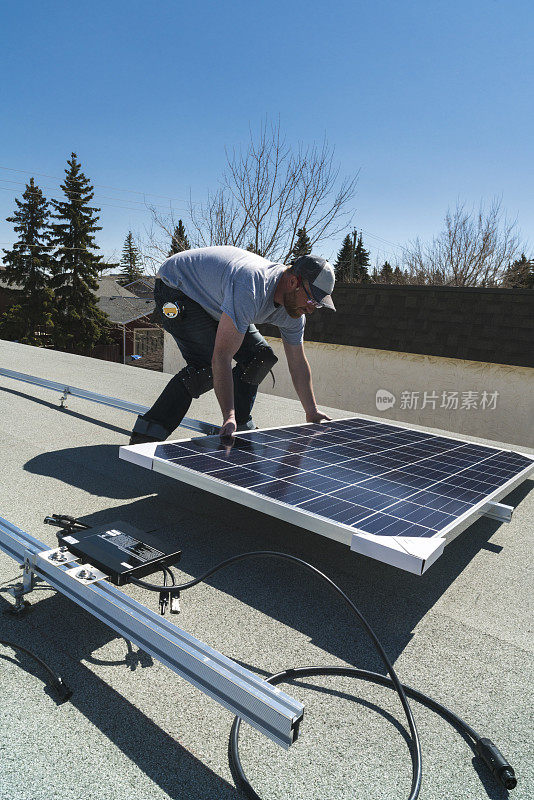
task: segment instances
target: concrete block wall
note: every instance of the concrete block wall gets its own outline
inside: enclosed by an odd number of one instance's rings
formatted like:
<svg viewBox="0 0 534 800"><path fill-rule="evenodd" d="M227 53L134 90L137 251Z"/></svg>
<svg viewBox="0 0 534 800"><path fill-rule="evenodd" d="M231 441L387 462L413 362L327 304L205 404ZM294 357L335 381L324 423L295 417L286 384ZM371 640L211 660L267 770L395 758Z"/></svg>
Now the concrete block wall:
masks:
<svg viewBox="0 0 534 800"><path fill-rule="evenodd" d="M319 311L307 319L305 339L309 341L477 361L528 367L534 367L534 290L464 288L460 287L337 284L333 296L337 312ZM278 330L272 326L258 326L263 334L274 337L279 336Z"/></svg>

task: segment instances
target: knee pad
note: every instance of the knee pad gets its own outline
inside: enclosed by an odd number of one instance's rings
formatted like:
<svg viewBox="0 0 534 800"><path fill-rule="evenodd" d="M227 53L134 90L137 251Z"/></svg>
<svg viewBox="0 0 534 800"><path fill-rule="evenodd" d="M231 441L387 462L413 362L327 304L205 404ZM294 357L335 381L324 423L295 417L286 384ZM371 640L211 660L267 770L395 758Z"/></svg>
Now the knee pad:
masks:
<svg viewBox="0 0 534 800"><path fill-rule="evenodd" d="M269 346L257 347L252 359L241 365L240 377L244 382L254 385L259 385L271 370L278 360L273 351Z"/></svg>
<svg viewBox="0 0 534 800"><path fill-rule="evenodd" d="M132 431L132 434L137 434L143 436L152 437L158 441L164 441L169 435L170 431L165 428L164 426L157 422L146 419L142 416L138 416Z"/></svg>
<svg viewBox="0 0 534 800"><path fill-rule="evenodd" d="M197 398L202 394L213 388L213 375L211 366L197 367L189 364L179 372L177 377L179 377L192 397Z"/></svg>

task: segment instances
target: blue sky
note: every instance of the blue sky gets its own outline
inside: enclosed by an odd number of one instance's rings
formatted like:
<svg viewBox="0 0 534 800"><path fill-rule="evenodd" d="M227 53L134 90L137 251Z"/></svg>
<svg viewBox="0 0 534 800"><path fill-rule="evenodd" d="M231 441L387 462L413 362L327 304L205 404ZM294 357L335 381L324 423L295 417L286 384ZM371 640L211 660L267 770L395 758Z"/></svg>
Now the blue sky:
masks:
<svg viewBox="0 0 534 800"><path fill-rule="evenodd" d="M531 2L490 0L332 2L289 0L268 2L146 2L115 0L80 3L20 1L3 5L0 14L1 104L0 145L0 247L13 242L13 229L5 220L32 173L48 197L55 196L70 151L76 151L89 178L98 185L96 203L102 207L99 243L107 256L119 253L128 230L142 233L149 219L141 196L166 208L169 197L179 217L189 193L199 202L216 186L224 163L224 147L239 145L266 115L280 119L289 142L329 139L344 175L359 173L354 219L374 260L394 257L398 245L420 236L424 241L440 231L445 211L460 199L471 205L499 196L510 218L516 218L530 255L534 255L534 98L533 7ZM328 258L339 248L339 237L319 248Z"/></svg>

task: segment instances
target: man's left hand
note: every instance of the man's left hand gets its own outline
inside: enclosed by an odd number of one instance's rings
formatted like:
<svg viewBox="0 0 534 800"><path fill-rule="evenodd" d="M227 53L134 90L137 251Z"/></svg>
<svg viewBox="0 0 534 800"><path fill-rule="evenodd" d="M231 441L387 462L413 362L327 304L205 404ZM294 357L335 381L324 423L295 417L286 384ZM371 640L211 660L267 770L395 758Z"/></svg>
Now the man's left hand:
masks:
<svg viewBox="0 0 534 800"><path fill-rule="evenodd" d="M331 419L330 417L322 413L317 410L317 411L310 413L306 413L306 421L310 423L320 423L324 421L330 421Z"/></svg>

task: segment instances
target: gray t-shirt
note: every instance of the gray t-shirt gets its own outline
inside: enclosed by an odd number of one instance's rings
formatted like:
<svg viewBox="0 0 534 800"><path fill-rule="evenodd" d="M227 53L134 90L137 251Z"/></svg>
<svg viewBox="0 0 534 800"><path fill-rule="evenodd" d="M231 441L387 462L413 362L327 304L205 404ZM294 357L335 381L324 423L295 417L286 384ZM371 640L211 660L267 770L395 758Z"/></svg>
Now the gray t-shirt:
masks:
<svg viewBox="0 0 534 800"><path fill-rule="evenodd" d="M283 339L291 344L300 344L303 340L305 321L304 316L294 319L287 314L283 305L275 306L274 297L277 283L286 266L274 263L258 255L233 246L215 246L183 251L172 256L160 266L157 276L167 285L181 290L186 295L198 303L215 319L219 320L223 312L229 316L240 333L244 334L252 323L269 323L277 326Z"/></svg>

